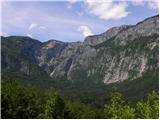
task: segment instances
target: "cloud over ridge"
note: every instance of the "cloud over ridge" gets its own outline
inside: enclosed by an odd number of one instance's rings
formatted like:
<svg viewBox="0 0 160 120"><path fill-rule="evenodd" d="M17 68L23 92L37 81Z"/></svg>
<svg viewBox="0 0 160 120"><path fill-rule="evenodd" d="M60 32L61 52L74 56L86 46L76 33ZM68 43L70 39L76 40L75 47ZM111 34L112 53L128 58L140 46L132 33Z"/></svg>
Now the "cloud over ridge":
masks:
<svg viewBox="0 0 160 120"><path fill-rule="evenodd" d="M80 31L84 36L85 37L92 35L93 35L93 34L90 27L85 25L83 25L79 27L78 29L79 33Z"/></svg>

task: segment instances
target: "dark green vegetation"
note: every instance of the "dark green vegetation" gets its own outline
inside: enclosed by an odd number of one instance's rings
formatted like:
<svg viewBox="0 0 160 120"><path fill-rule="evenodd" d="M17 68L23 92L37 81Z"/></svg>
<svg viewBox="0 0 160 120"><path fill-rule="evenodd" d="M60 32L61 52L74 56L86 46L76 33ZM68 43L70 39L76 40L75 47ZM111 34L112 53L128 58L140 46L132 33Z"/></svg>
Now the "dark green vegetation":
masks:
<svg viewBox="0 0 160 120"><path fill-rule="evenodd" d="M16 40L6 40L5 43L2 39L2 89L2 118L158 118L158 108L156 108L158 105L155 94L158 93L158 75L159 71L155 65L151 71L147 71L143 76L134 80L127 80L123 82L114 83L107 85L101 82L100 81L101 76L98 72L91 77L86 78L85 74L86 74L85 70L76 71L74 74L74 80L70 81L65 78L50 78L44 70L35 63L33 48L34 48L31 43L27 44L28 46L23 47L24 38L20 40L20 44L18 39L14 37ZM157 59L155 59L158 54L157 52L158 48L154 49L153 53L148 53L146 48L147 54L152 55L154 59L150 59L148 64L153 64L157 63ZM157 93L153 93L151 98L147 98L148 93L152 93L153 90ZM150 99L154 99L154 104L150 103ZM138 39L133 46L138 44L139 46ZM105 47L105 43L103 43L101 47ZM131 54L130 50L127 55ZM147 39L149 38L140 38L143 39ZM9 42L12 41L12 45ZM133 47L132 52L135 48ZM156 38L159 37L155 35ZM154 39L149 39L150 41ZM28 52L31 50L33 52ZM121 104L116 104L117 102ZM117 47L118 51L120 51ZM17 47L12 46L13 45Z"/></svg>
<svg viewBox="0 0 160 120"><path fill-rule="evenodd" d="M27 83L36 85L44 88L48 88L52 87L61 91L67 98L72 99L79 99L86 103L88 103L99 106L103 106L104 102L109 98L105 95L110 96L112 92L118 91L126 95L128 99L130 99L134 101L143 98L150 92L154 90L158 91L158 74L159 72L157 64L158 62L158 45L152 51L147 47L148 43L155 41L159 36L155 34L147 37L140 37L136 39L126 46L122 47L118 47L114 42L113 38L101 44L94 46L96 49L101 48L98 54L96 62L90 63L90 67L94 67L97 69L93 76L87 77L87 73L85 69L82 68L72 72L72 76L73 80L66 80L66 78L50 78L46 72L42 68L37 65L35 55L36 54L34 50L42 46L42 43L36 40L26 37L13 36L9 37L2 37L2 81L5 80L12 79L20 82L23 84L27 84ZM114 83L106 86L102 81L102 79L104 76L100 71L101 65L95 66L94 65L99 63L98 59L99 60L102 56L102 52L106 53L113 53L115 56L119 51L126 51L125 55L129 57L134 55L137 49L140 57L142 54L139 53L144 52L148 57L148 63L147 63L150 68L143 76L137 79L132 81L128 80L122 83ZM136 71L136 66L134 71L130 71L130 76L134 75ZM68 70L68 65L64 68ZM97 103L96 98L100 98ZM105 60L104 63L108 63ZM102 105L98 104L102 102ZM142 48L146 51L141 50ZM151 63L151 67L149 66ZM106 60L108 59L103 59Z"/></svg>
<svg viewBox="0 0 160 120"><path fill-rule="evenodd" d="M153 73L150 72L146 74L142 77L131 81L129 80L123 81L125 82L114 83L107 85L106 85L102 83L97 83L91 82L91 80L82 81L78 81L74 83L70 81L60 79L54 80L56 79L46 78L45 79L41 76L34 77L25 75L26 74L19 74L15 72L13 74L13 72L2 74L2 82L4 81L13 80L17 81L24 85L29 84L35 85L47 90L48 89L55 89L61 92L67 99L74 100L79 100L83 102L84 103L92 105L98 107L103 107L106 102L110 99L110 95L114 92L119 92L123 94L126 98L134 103L141 99L145 99L148 93L149 93L154 90L154 91L158 92L158 82L159 84L158 77L158 69L157 72Z"/></svg>
<svg viewBox="0 0 160 120"><path fill-rule="evenodd" d="M1 43L2 45L1 53L2 61L1 60L2 68L2 73L7 71L8 72L15 72L21 71L21 72L26 74L27 75L31 75L29 76L35 77L39 75L43 76L45 78L49 76L36 64L36 60L34 56L34 49L35 49L41 45L41 42L40 42L36 40L31 39L28 37L18 37L13 36L9 37L5 37L7 38L1 37L2 39Z"/></svg>
<svg viewBox="0 0 160 120"><path fill-rule="evenodd" d="M146 100L142 100L137 102L133 105L128 100L124 99L124 95L123 97L122 94L116 92L111 95L109 100L103 107L99 108L89 105L87 105L79 101L72 101L67 99L60 94L60 93L53 89L45 91L39 88L32 86L24 86L15 82L15 81L11 80L2 83L2 88L1 103L2 109L1 114L2 112L2 118L57 118L93 118L91 119L98 118L158 118L158 111L159 107L158 102L158 94L154 91L153 91L149 94L148 95Z"/></svg>
<svg viewBox="0 0 160 120"><path fill-rule="evenodd" d="M14 36L6 37L2 37L2 48L1 52L2 76L2 118L158 118L158 111L159 73L159 67L158 58L159 54L158 49L158 34L157 23L153 24L158 17L152 22L148 22L140 27L132 26L119 32L118 34L113 36L108 39L101 34L99 35L99 39L104 38L104 42L92 46L84 44L74 43L67 43L53 40L43 43L28 37ZM132 28L131 33L126 29L129 29ZM112 32L117 32L117 27L114 31ZM141 32L145 32L141 36ZM144 26L149 25L149 28ZM106 35L111 33L106 32ZM93 39L96 40L96 39L93 35ZM124 31L124 34L120 35Z"/></svg>

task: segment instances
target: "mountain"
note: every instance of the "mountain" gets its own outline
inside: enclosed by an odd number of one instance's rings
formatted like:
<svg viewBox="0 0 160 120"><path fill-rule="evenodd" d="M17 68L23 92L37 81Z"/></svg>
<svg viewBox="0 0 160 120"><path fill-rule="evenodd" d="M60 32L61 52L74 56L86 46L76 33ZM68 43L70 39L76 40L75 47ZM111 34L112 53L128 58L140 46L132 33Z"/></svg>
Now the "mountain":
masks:
<svg viewBox="0 0 160 120"><path fill-rule="evenodd" d="M75 42L69 43L56 40L50 40L46 42L41 42L37 40L27 37L19 36L1 37L2 49L1 55L2 72L2 79L6 75L16 74L16 78L21 74L26 77L29 76L30 81L24 81L32 83L36 81L36 84L40 84L44 85L47 81L47 85L44 87L51 86L55 86L61 88L67 95L71 95L76 89L77 93L81 91L81 96L88 95L92 94L101 97L102 94L106 94L106 91L112 91L113 85L117 86L120 91L125 92L129 95L133 96L138 94L143 96L144 90L146 94L147 92L154 89L158 89L158 71L159 66L158 59L159 54L158 50L159 31L159 15L145 19L135 25L123 25L118 27L114 27L101 34L97 35L89 36L82 42ZM79 94L71 96L77 97ZM82 90L85 91L83 94ZM24 80L27 79L23 77Z"/></svg>
<svg viewBox="0 0 160 120"><path fill-rule="evenodd" d="M71 43L66 43L59 41L53 40L43 43L28 37L10 36L12 37L2 37L2 69L18 69L22 72L29 74L33 74L28 67L26 61L29 63L38 65L38 67L42 68L46 73L52 77L66 77L66 79L71 80L77 79L77 74L82 73L83 78L79 76L78 80L79 79L83 79L93 78L97 75L99 79L105 83L111 83L119 81L123 81L129 79L134 79L142 76L146 71L158 69L158 37L159 21L158 16L154 16L143 21L135 25L129 26L124 25L119 27L114 27L103 33L99 35L90 36L85 39L83 43L77 43L79 42Z"/></svg>

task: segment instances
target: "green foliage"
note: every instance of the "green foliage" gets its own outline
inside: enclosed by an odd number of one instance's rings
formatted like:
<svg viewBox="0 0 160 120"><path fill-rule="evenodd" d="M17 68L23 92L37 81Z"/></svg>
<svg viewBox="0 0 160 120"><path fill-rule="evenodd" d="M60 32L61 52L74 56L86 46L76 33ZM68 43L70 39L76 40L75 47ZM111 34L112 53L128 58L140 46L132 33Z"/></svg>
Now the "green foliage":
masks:
<svg viewBox="0 0 160 120"><path fill-rule="evenodd" d="M2 106L2 118L37 118L38 114L42 111L42 104L44 100L42 99L45 98L41 95L41 91L36 88L30 86L26 87L24 87L20 85L13 81L9 81L9 82L2 83L1 95L2 101L1 100Z"/></svg>
<svg viewBox="0 0 160 120"><path fill-rule="evenodd" d="M47 77L42 74L35 77L34 76L30 76L17 72L2 72L2 82L8 80L14 80L24 85L29 84L35 85L42 88L46 90L47 89L54 88L59 91L68 99L74 100L78 99L82 102L86 104L89 104L99 108L100 107L102 108L105 104L109 102L111 93L115 92L119 92L123 94L133 105L138 101L141 99L146 98L147 94L154 90L158 93L159 83L159 74L158 69L156 72L150 71L143 75L144 76L134 80L127 80L123 82L118 83L114 83L107 85L103 83L95 83L93 79L95 78L91 78L90 80L81 81L79 80L78 82L72 83L72 81L64 79L65 78L58 78L54 79Z"/></svg>
<svg viewBox="0 0 160 120"><path fill-rule="evenodd" d="M51 92L48 99L47 99L45 107L44 118L51 119L55 118L54 119L64 118L64 116L65 104L63 99L58 92Z"/></svg>
<svg viewBox="0 0 160 120"><path fill-rule="evenodd" d="M136 103L138 101L142 99L147 99L147 94L153 91L153 90L157 92L159 91L159 73L157 69L155 72L151 71L149 71L145 74L143 74L143 77L138 78L134 80L129 80L129 79L123 82L118 83L114 83L107 86L110 88L111 87L115 89L116 87L116 92L120 92L121 93L125 96L126 96L128 100L132 101L132 103Z"/></svg>
<svg viewBox="0 0 160 120"><path fill-rule="evenodd" d="M148 119L152 118L154 119L158 119L159 113L159 108L158 95L157 93L153 91L153 92L149 94L146 102L142 101L137 103L136 108L137 118L143 118Z"/></svg>
<svg viewBox="0 0 160 120"><path fill-rule="evenodd" d="M8 81L2 82L1 97L1 108L2 118L12 118L16 119L29 118L35 118L56 119L62 119L66 118L73 119L71 118L80 119L89 119L108 118L112 118L116 119L123 118L121 119L132 118L158 118L159 114L158 109L159 111L158 95L159 94L154 91L148 95L147 100L142 100L137 102L135 107L127 102L122 95L122 94L116 92L111 95L111 97L110 102L105 104L104 107L100 107L100 108L86 104L85 104L80 101L76 100L68 100L63 97L60 93L55 90L49 90L45 91L33 86L27 85L25 86L18 83L12 80Z"/></svg>
<svg viewBox="0 0 160 120"><path fill-rule="evenodd" d="M82 103L79 101L74 101L70 102L70 101L67 103L68 109L70 112L70 116L72 116L72 118L81 119L86 119L84 118L93 119L104 118L102 117L103 115L103 111L102 111L99 109L95 108L91 106L86 105Z"/></svg>
<svg viewBox="0 0 160 120"><path fill-rule="evenodd" d="M154 91L148 95L147 100L148 101L138 101L136 105L136 107L132 107L126 102L124 100L121 94L119 93L115 93L112 95L111 102L110 104L106 104L104 110L105 116L106 118L119 119L126 119L126 118L130 119L134 118L149 119L157 119L159 116L159 111L158 94Z"/></svg>
<svg viewBox="0 0 160 120"><path fill-rule="evenodd" d="M134 109L132 108L127 104L125 102L122 98L122 95L118 93L114 93L116 94L113 94L111 100L111 104L107 105L105 105L105 107L104 112L106 113L106 117L109 118L115 119L134 118Z"/></svg>
<svg viewBox="0 0 160 120"><path fill-rule="evenodd" d="M146 37L144 36L140 36L133 40L126 40L129 42L125 45L121 46L114 41L114 37L109 39L102 43L92 47L97 49L97 57L91 59L87 65L89 69L84 69L79 62L78 66L76 66L80 69L77 69L70 74L72 80L66 80L66 77L56 78L50 78L46 72L40 67L36 64L35 53L35 49L44 45L40 42L27 37L20 37L16 36L6 37L2 37L2 81L10 78L19 82L23 84L32 84L48 89L52 87L57 89L61 91L66 98L74 100L79 99L83 102L87 104L93 105L97 107L102 107L109 101L109 97L112 92L116 91L121 93L125 96L134 104L141 99L146 97L148 93L153 90L158 91L159 86L159 82L158 61L158 44L151 50L151 45L156 42L158 42L158 35L154 34ZM135 53L139 56L146 56L148 60L147 61L147 65L149 69L143 76L135 80L130 81L137 73L137 66L139 66L138 61L133 70L129 71L129 76L132 77L123 82L106 85L101 81L104 77L104 72L103 67L99 63L100 58L104 64L109 61L105 57L106 54L113 56L117 58L117 64L121 59L120 54L121 52L125 54L125 57L131 57L132 59L136 59L136 57L134 58ZM94 75L92 71L88 77L87 71L94 69ZM73 60L68 60L69 64ZM66 66L66 70L69 68ZM61 60L57 62L62 62Z"/></svg>

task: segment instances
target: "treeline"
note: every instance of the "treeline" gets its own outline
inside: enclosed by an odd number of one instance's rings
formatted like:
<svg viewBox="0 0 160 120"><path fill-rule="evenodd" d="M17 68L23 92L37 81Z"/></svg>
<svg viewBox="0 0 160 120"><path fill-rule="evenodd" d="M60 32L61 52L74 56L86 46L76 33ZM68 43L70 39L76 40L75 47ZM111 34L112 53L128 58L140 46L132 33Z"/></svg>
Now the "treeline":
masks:
<svg viewBox="0 0 160 120"><path fill-rule="evenodd" d="M103 108L98 108L88 105L85 104L79 101L73 101L65 99L58 91L54 90L45 90L45 91L39 88L31 86L28 85L24 86L14 81L7 81L2 83L1 88L1 117L4 118L22 118L20 119L27 118L25 119L30 118L30 119L35 118L48 119L52 118L53 119L57 118L66 119L64 118L70 119L74 118L74 119L78 118L79 119L83 118L87 119L114 118L114 119L119 118L144 118L142 119L152 118L154 119L159 117L159 110L158 93L154 92L154 91L147 96L147 100L143 100L139 101L134 105L130 103L131 102L125 100L122 94L116 92L111 95L111 99L105 104Z"/></svg>

